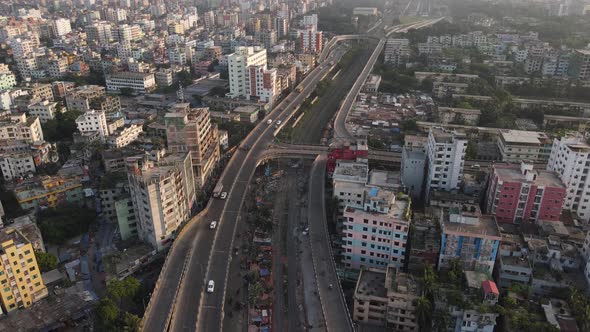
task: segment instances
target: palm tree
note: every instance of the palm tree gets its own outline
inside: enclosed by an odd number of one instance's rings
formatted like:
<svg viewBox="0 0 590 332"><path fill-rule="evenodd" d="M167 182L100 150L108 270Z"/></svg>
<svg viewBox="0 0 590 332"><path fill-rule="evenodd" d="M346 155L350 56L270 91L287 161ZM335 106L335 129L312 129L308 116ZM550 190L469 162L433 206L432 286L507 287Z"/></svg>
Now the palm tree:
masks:
<svg viewBox="0 0 590 332"><path fill-rule="evenodd" d="M419 325L419 331L423 331L425 332L431 330L431 325L432 305L429 299L424 296L420 296L416 301L416 315L417 321Z"/></svg>
<svg viewBox="0 0 590 332"><path fill-rule="evenodd" d="M427 298L431 301L434 299L434 291L438 282L438 279L436 274L433 269L432 265L428 264L424 267L423 281L424 293Z"/></svg>

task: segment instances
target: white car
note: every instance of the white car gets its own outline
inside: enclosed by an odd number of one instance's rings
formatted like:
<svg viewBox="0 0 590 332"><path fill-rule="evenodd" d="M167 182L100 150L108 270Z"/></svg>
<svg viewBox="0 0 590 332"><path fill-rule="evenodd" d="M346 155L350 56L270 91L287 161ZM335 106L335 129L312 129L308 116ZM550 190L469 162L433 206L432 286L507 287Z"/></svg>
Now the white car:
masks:
<svg viewBox="0 0 590 332"><path fill-rule="evenodd" d="M265 122L269 125L272 124L272 119L269 119Z"/></svg>
<svg viewBox="0 0 590 332"><path fill-rule="evenodd" d="M218 222L216 221L211 221L209 228L211 229L215 229L217 225Z"/></svg>
<svg viewBox="0 0 590 332"><path fill-rule="evenodd" d="M279 125L283 122L280 120L278 120L276 121L277 125Z"/></svg>
<svg viewBox="0 0 590 332"><path fill-rule="evenodd" d="M222 192L220 196L221 199L226 199L227 197L227 192Z"/></svg>
<svg viewBox="0 0 590 332"><path fill-rule="evenodd" d="M214 292L215 282L213 280L209 280L207 287L207 291L208 293L212 293Z"/></svg>

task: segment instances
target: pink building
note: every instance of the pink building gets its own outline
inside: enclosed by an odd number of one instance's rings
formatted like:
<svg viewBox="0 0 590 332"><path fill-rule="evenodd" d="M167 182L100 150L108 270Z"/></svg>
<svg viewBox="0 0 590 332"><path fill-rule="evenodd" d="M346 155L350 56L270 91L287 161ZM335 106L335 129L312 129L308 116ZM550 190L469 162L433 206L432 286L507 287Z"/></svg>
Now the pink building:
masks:
<svg viewBox="0 0 590 332"><path fill-rule="evenodd" d="M408 196L397 197L393 192L373 187L367 187L364 196L364 209L357 209L347 206L344 211L343 234L343 262L347 268L358 269L364 267L385 269L391 264L399 268L403 268L410 222L410 200Z"/></svg>
<svg viewBox="0 0 590 332"><path fill-rule="evenodd" d="M532 165L522 163L521 165L494 165L486 196L486 213L495 215L498 223L521 223L525 221L558 221L562 210L562 204L566 194L566 187L553 171L533 170Z"/></svg>
<svg viewBox="0 0 590 332"><path fill-rule="evenodd" d="M200 61L194 64L195 73L199 74L200 75L205 76L209 74L209 70L208 72L209 67L212 63L212 61L208 60L203 60L205 61Z"/></svg>

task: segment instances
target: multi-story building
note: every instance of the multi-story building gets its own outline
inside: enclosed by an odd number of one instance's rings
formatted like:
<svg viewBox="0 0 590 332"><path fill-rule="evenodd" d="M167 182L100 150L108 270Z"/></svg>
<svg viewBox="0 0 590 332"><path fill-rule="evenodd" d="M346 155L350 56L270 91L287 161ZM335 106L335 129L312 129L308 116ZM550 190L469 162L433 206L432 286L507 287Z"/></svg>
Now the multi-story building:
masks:
<svg viewBox="0 0 590 332"><path fill-rule="evenodd" d="M368 159L358 159L356 160L337 160L336 165L332 174L333 188L334 197L338 200L339 218L342 218L344 210L347 206L354 208L362 209L364 206L364 196L366 184L368 183L369 177Z"/></svg>
<svg viewBox="0 0 590 332"><path fill-rule="evenodd" d="M417 199L421 198L424 185L424 179L425 167L427 158L423 147L414 149L404 146L402 152L401 179L403 184L412 198Z"/></svg>
<svg viewBox="0 0 590 332"><path fill-rule="evenodd" d="M113 39L110 23L105 21L99 21L85 27L86 36L88 43L93 43L100 46L102 45L106 45L112 41Z"/></svg>
<svg viewBox="0 0 590 332"><path fill-rule="evenodd" d="M188 153L180 154L181 153L167 156L155 162L148 159L147 156L131 157L127 159L127 172L131 199L137 221L138 238L150 244L159 251L170 244L173 234L181 224L189 219L196 199L191 159Z"/></svg>
<svg viewBox="0 0 590 332"><path fill-rule="evenodd" d="M280 93L280 87L277 81L277 69L266 69L266 66L260 65L256 66L248 66L249 82L249 94L248 99L253 100L258 100L272 105Z"/></svg>
<svg viewBox="0 0 590 332"><path fill-rule="evenodd" d="M83 134L98 132L99 136L104 140L109 134L105 113L104 111L91 110L82 114L75 120L77 127L78 131Z"/></svg>
<svg viewBox="0 0 590 332"><path fill-rule="evenodd" d="M34 248L27 238L17 229L9 228L0 231L0 283L3 287L0 291L0 299L3 311L8 312L14 311L18 308L28 308L34 303L47 296L48 291L42 280L40 270L35 257Z"/></svg>
<svg viewBox="0 0 590 332"><path fill-rule="evenodd" d="M507 289L514 284L528 285L531 279L533 270L533 266L529 260L527 247L525 242L520 234L502 233L502 240L500 245L498 258L496 264L496 270L494 271L499 288Z"/></svg>
<svg viewBox="0 0 590 332"><path fill-rule="evenodd" d="M453 260L458 259L462 263L465 270L476 271L491 274L493 270L501 238L501 234L497 223L493 216L489 215L482 215L477 206L473 205L464 210L457 208L452 208L441 211L440 223L442 232L441 237L441 247L438 268L443 269L448 268Z"/></svg>
<svg viewBox="0 0 590 332"><path fill-rule="evenodd" d="M39 102L32 104L28 106L28 112L30 116L38 117L41 123L46 123L46 122L54 119L58 111L57 107L59 103L55 102L51 102L44 100Z"/></svg>
<svg viewBox="0 0 590 332"><path fill-rule="evenodd" d="M65 18L59 18L54 20L52 26L54 35L58 37L60 37L66 35L71 32L71 23L69 19Z"/></svg>
<svg viewBox="0 0 590 332"><path fill-rule="evenodd" d="M136 93L144 94L152 91L156 88L155 77L153 73L118 72L118 73L108 74L106 78L106 85L108 91L119 92L124 88L128 88L133 90Z"/></svg>
<svg viewBox="0 0 590 332"><path fill-rule="evenodd" d="M250 94L250 79L248 66L264 66L266 69L267 61L266 49L256 47L247 47L241 46L236 48L235 52L227 56L229 77L230 92L227 96L231 98L244 97L248 98Z"/></svg>
<svg viewBox="0 0 590 332"><path fill-rule="evenodd" d="M427 164L426 191L425 191L427 198L431 190L436 190L449 191L459 189L463 177L464 159L466 150L467 142L464 134L458 132L445 130L445 129L434 127L429 129L428 142L426 146Z"/></svg>
<svg viewBox="0 0 590 332"><path fill-rule="evenodd" d="M393 65L394 66L398 66L405 65L409 57L410 53L410 45L408 39L395 39L391 38L387 40L384 53L384 61Z"/></svg>
<svg viewBox="0 0 590 332"><path fill-rule="evenodd" d="M555 172L566 187L566 196L563 202L563 209L569 210L577 215L578 218L586 222L590 221L590 182L588 175L590 168L590 146L581 135L567 136L560 139L555 138L546 170Z"/></svg>
<svg viewBox="0 0 590 332"><path fill-rule="evenodd" d="M74 90L66 94L66 104L69 111L73 111L86 112L92 110L99 110L107 112L107 113L119 111L121 107L119 96L107 95L104 87L95 85L86 85L78 87Z"/></svg>
<svg viewBox="0 0 590 332"><path fill-rule="evenodd" d="M517 162L542 163L547 162L551 151L552 142L546 134L541 132L514 130L505 130L500 133L497 144L503 161L510 162Z"/></svg>
<svg viewBox="0 0 590 332"><path fill-rule="evenodd" d="M308 29L299 30L297 31L298 39L298 46L301 51L305 53L314 53L316 54L321 52L323 48L323 42L322 38L323 36L322 31L318 31L313 28L306 28Z"/></svg>
<svg viewBox="0 0 590 332"><path fill-rule="evenodd" d="M481 111L477 109L451 108L453 107L438 107L437 110L438 119L440 123L447 124L452 123L470 125L476 125L478 124Z"/></svg>
<svg viewBox="0 0 590 332"><path fill-rule="evenodd" d="M583 81L590 80L590 50L586 49L579 49L574 51L573 55L570 60L568 71L569 76L576 79Z"/></svg>
<svg viewBox="0 0 590 332"><path fill-rule="evenodd" d="M119 228L119 232L122 240L124 241L134 237L138 237L137 224L137 219L135 216L135 212L133 208L133 203L128 195L120 198L115 201L115 211L118 224Z"/></svg>
<svg viewBox="0 0 590 332"><path fill-rule="evenodd" d="M128 145L137 139L143 131L142 126L137 124L132 124L120 128L110 133L110 134L106 141L107 145L111 148L122 148Z"/></svg>
<svg viewBox="0 0 590 332"><path fill-rule="evenodd" d="M433 95L439 98L443 98L451 96L454 94L464 94L467 90L469 84L465 83L449 82L445 82L435 81L433 84Z"/></svg>
<svg viewBox="0 0 590 332"><path fill-rule="evenodd" d="M166 114L165 117L167 144L168 148L172 153L189 152L192 162L195 185L198 188L203 187L219 160L220 156L219 144L217 134L217 126L212 126L208 108L195 108L191 109L189 104L176 104L173 111Z"/></svg>
<svg viewBox="0 0 590 332"><path fill-rule="evenodd" d="M529 221L535 222L540 221L559 221L562 209L562 204L566 196L566 188L555 172L550 171L534 170L531 164L522 163L521 165L503 165L497 164L493 166L486 195L486 213L495 215L498 223L514 223L518 224Z"/></svg>
<svg viewBox="0 0 590 332"><path fill-rule="evenodd" d="M68 61L65 57L61 57L59 58L53 59L49 61L46 68L47 68L47 73L50 78L59 78L64 76L68 73L69 65Z"/></svg>
<svg viewBox="0 0 590 332"><path fill-rule="evenodd" d="M2 172L3 178L8 181L21 177L25 177L30 174L34 174L36 171L35 163L33 157L30 153L22 152L16 152L18 153L0 154L0 169Z"/></svg>
<svg viewBox="0 0 590 332"><path fill-rule="evenodd" d="M79 177L69 177L57 175L55 176L49 176L35 177L30 179L26 179L17 185L14 191L15 196L17 201L23 210L41 207L48 208L55 207L61 204L67 203L72 204L80 204L84 199L82 184Z"/></svg>
<svg viewBox="0 0 590 332"><path fill-rule="evenodd" d="M13 115L0 119L0 141L7 141L22 140L31 143L43 141L44 139L40 121L37 117L28 117L24 114Z"/></svg>
<svg viewBox="0 0 590 332"><path fill-rule="evenodd" d="M167 87L173 85L175 81L175 75L173 70L169 68L163 68L155 72L155 80L156 84L160 87Z"/></svg>
<svg viewBox="0 0 590 332"><path fill-rule="evenodd" d="M365 267L385 269L390 265L400 268L404 266L410 219L410 200L408 196L396 195L392 192L374 187L367 187L363 201L363 207L359 209L351 206L346 207L343 214L343 262L347 268L358 270Z"/></svg>
<svg viewBox="0 0 590 332"><path fill-rule="evenodd" d="M355 289L353 298L354 300L352 320L360 324L365 324L383 326L390 328L396 331L418 331L418 323L416 315L416 301L421 294L418 283L411 275L399 271L393 266L389 266L386 270L374 269L365 269L361 270Z"/></svg>
<svg viewBox="0 0 590 332"><path fill-rule="evenodd" d="M15 75L9 70L7 69L0 72L0 90L10 89L16 85L16 79Z"/></svg>

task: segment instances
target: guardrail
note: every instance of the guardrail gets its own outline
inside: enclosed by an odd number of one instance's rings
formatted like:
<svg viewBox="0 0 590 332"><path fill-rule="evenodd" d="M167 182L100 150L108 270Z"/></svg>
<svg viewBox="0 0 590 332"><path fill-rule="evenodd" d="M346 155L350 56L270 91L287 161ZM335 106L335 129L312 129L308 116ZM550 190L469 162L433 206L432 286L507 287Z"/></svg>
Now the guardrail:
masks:
<svg viewBox="0 0 590 332"><path fill-rule="evenodd" d="M332 270L333 275L335 275L338 282L337 284L340 295L339 297L342 305L346 310L349 325L352 331L354 331L354 324L349 310L345 300L345 296L338 276L331 243L327 223L326 209L324 205L322 210L323 214L323 226L324 234L328 242L328 248ZM322 173L321 180L322 186L321 197L321 201L325 203L325 167L323 167L324 171Z"/></svg>

